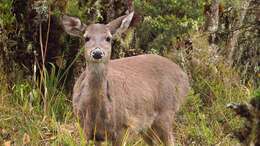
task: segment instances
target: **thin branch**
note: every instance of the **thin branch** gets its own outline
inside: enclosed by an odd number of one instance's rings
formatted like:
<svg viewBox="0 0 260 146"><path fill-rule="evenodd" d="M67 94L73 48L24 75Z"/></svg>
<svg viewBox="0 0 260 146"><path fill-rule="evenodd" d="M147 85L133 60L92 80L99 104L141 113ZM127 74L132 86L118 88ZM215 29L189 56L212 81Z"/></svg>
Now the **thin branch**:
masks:
<svg viewBox="0 0 260 146"><path fill-rule="evenodd" d="M218 33L232 33L239 30L251 28L258 25L259 24L254 23L250 23L252 24L241 26L243 27L235 28L234 28L230 30L221 31L211 32L206 32L196 37L197 38L204 37L204 36L213 34L217 32Z"/></svg>
<svg viewBox="0 0 260 146"><path fill-rule="evenodd" d="M44 54L44 58L46 58L46 55L48 47L48 43L50 30L51 20L51 12L49 8L48 14L48 18L49 16L48 21L48 27L46 37L45 48L44 52L45 50Z"/></svg>
<svg viewBox="0 0 260 146"><path fill-rule="evenodd" d="M42 63L44 64L45 63L44 54L43 45L42 32L42 23L40 22L39 30L40 44L41 53L42 59Z"/></svg>

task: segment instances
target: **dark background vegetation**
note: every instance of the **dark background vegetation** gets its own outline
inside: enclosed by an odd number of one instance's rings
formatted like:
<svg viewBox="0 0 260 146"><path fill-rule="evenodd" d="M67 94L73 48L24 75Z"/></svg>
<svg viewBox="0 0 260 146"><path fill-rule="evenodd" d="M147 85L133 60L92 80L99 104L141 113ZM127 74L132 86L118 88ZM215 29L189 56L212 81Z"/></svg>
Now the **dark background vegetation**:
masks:
<svg viewBox="0 0 260 146"><path fill-rule="evenodd" d="M19 144L26 143L33 144L75 145L83 141L74 137L80 137L71 112L71 92L75 79L84 68L85 62L80 50L83 41L65 34L61 25L61 15L66 14L79 17L87 24L96 23L106 23L118 17L134 10L135 15L129 31L114 39L112 55L113 59L148 53L158 54L169 58L180 65L189 75L193 90L189 97L186 105L179 114L175 127L177 143L181 145L213 145L217 144L232 145L238 142L233 139L233 132L244 124L247 120L242 120L236 117L233 112L224 107L230 102L247 102L253 97L259 97L260 73L260 2L256 0L166 0L127 0L123 1L117 0L22 0L0 0L0 100L0 144L8 142ZM246 141L247 143L254 142L257 134L252 134Z"/></svg>

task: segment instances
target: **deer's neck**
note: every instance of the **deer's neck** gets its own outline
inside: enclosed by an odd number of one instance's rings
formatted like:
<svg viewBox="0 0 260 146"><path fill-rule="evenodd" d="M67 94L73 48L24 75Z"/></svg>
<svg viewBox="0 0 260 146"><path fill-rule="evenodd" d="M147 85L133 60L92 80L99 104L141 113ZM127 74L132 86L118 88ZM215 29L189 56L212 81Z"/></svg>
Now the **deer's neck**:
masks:
<svg viewBox="0 0 260 146"><path fill-rule="evenodd" d="M93 64L89 64L87 65L87 69L89 72L89 77L88 84L90 96L93 106L96 106L94 107L99 109L97 110L100 110L102 102L102 100L103 102L105 97L106 99L107 89L107 64L100 63L97 63Z"/></svg>
<svg viewBox="0 0 260 146"><path fill-rule="evenodd" d="M98 124L102 123L101 125L97 125L99 129L100 128L104 128L103 131L109 127L109 128L113 128L114 126L109 121L114 118L111 116L112 110L112 104L109 93L109 87L107 77L107 70L108 72L107 64L90 64L86 67L89 73L88 84L88 90L90 94L90 99L91 105L90 103L91 112L91 116L93 121Z"/></svg>

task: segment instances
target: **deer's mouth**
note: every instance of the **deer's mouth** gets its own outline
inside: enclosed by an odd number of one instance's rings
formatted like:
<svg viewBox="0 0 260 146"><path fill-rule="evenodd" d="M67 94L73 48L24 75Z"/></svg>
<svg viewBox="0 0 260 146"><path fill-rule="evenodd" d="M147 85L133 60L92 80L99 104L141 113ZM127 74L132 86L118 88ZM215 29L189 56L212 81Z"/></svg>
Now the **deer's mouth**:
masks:
<svg viewBox="0 0 260 146"><path fill-rule="evenodd" d="M103 56L101 57L103 58L97 59L95 58L91 55L90 54L88 61L88 62L95 63L105 63L106 61L105 57L106 58L107 57Z"/></svg>

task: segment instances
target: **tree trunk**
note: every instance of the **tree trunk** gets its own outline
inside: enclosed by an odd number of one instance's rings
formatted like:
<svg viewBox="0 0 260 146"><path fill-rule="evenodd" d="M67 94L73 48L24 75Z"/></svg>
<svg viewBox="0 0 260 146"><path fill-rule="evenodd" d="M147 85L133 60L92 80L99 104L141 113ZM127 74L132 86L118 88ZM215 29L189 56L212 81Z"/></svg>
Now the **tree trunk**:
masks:
<svg viewBox="0 0 260 146"><path fill-rule="evenodd" d="M239 12L238 13L237 18L234 19L237 20L233 23L232 30L228 37L226 45L227 54L225 55L228 57L228 61L230 65L233 65L233 56L236 50L235 49L235 48L237 44L240 32L240 29L243 24L244 19L247 12L248 6L249 8L250 2L253 0L243 0L241 3L241 7Z"/></svg>
<svg viewBox="0 0 260 146"><path fill-rule="evenodd" d="M220 0L212 0L211 4L206 5L205 8L206 21L205 24L205 30L210 33L209 39L209 43L211 44L215 44L215 40L216 36L215 33L218 29L219 19L219 6Z"/></svg>

